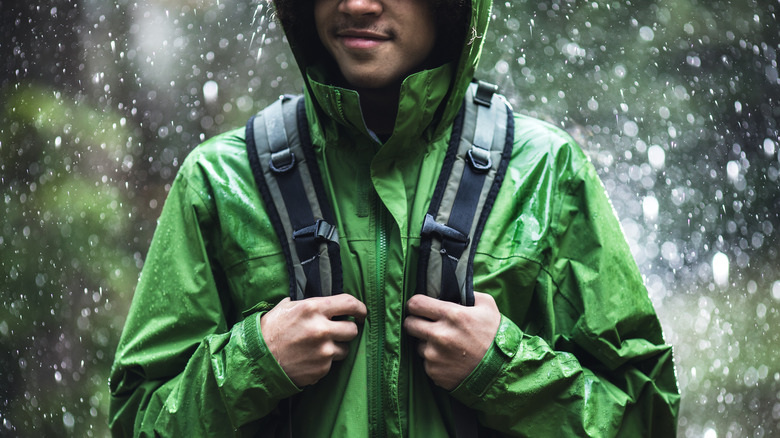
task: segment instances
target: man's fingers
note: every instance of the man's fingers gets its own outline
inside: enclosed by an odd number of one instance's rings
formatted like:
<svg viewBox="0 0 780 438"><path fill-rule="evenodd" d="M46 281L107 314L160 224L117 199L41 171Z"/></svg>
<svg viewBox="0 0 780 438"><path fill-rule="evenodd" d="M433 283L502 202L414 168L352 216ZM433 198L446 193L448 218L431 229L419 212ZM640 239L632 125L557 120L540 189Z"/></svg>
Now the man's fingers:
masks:
<svg viewBox="0 0 780 438"><path fill-rule="evenodd" d="M422 294L414 294L407 302L407 309L409 314L425 318L434 321L441 319L444 316L446 307L457 304L444 301Z"/></svg>
<svg viewBox="0 0 780 438"><path fill-rule="evenodd" d="M331 337L334 341L343 342L348 342L355 338L358 334L358 328L355 322L347 321L333 321L329 323L329 329Z"/></svg>
<svg viewBox="0 0 780 438"><path fill-rule="evenodd" d="M335 345L333 359L334 361L338 361L342 360L346 358L349 352L349 348L348 344L340 342L336 342Z"/></svg>
<svg viewBox="0 0 780 438"><path fill-rule="evenodd" d="M355 318L356 322L361 323L366 319L367 309L364 303L353 296L345 293L341 293L333 296L325 297L309 298L320 301L316 304L321 305L321 310L326 317L331 318L339 316L350 316Z"/></svg>
<svg viewBox="0 0 780 438"><path fill-rule="evenodd" d="M475 307L483 305L489 305L496 306L494 298L490 294L478 292L474 291L474 305Z"/></svg>
<svg viewBox="0 0 780 438"><path fill-rule="evenodd" d="M427 342L422 340L419 340L417 344L417 351L418 355L424 359L425 359L426 350L427 346Z"/></svg>
<svg viewBox="0 0 780 438"><path fill-rule="evenodd" d="M426 319L411 315L405 318L403 325L409 335L424 341L427 341L430 337L430 329L433 323Z"/></svg>

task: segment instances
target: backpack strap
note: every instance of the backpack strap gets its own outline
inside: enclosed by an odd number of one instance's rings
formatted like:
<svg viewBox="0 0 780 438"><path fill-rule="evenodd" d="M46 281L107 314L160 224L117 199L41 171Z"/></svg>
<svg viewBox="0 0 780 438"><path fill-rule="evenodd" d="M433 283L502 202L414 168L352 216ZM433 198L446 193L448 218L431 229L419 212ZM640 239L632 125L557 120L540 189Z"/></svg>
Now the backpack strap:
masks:
<svg viewBox="0 0 780 438"><path fill-rule="evenodd" d="M456 118L449 146L421 233L420 256L418 267L417 292L470 306L474 304L473 285L473 259L478 242L506 171L513 145L514 123L511 107L502 96L496 93L498 87L481 81L469 85L464 104Z"/></svg>
<svg viewBox="0 0 780 438"><path fill-rule="evenodd" d="M249 120L246 126L246 142L251 169L286 258L290 284L289 291L291 299L295 300L317 296L325 296L340 293L342 289L341 265L338 241L338 230L322 187L320 174L313 152L306 119L304 99L300 96L281 96L278 100Z"/></svg>

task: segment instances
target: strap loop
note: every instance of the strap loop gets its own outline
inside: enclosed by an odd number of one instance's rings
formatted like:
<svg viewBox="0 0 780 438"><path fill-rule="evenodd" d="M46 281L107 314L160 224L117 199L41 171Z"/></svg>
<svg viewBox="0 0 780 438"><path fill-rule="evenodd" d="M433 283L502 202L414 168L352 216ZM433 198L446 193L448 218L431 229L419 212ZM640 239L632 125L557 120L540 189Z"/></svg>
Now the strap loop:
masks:
<svg viewBox="0 0 780 438"><path fill-rule="evenodd" d="M270 158L269 165L270 169L276 173L279 174L287 172L292 169L295 165L296 161L294 153L288 148L272 153Z"/></svg>
<svg viewBox="0 0 780 438"><path fill-rule="evenodd" d="M498 86L496 85L481 81L477 81L477 89L475 93L473 98L474 102L481 105L489 108L491 106L492 96L498 92Z"/></svg>
<svg viewBox="0 0 780 438"><path fill-rule="evenodd" d="M473 170L478 173L484 173L488 171L492 168L492 160L489 151L479 147L475 145L472 145L471 149L468 151L467 156L469 160L469 163Z"/></svg>

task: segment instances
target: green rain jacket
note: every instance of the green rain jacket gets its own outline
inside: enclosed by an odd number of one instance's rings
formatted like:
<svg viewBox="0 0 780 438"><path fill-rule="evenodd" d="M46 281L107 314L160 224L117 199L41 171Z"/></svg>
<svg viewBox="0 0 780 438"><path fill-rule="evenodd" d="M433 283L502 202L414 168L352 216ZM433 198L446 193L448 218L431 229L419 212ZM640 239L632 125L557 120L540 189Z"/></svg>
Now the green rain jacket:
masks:
<svg viewBox="0 0 780 438"><path fill-rule="evenodd" d="M414 293L420 232L446 149L452 124L478 60L480 37L465 43L459 62L412 74L403 82L395 131L382 145L365 130L356 92L333 86L321 69L309 64L294 35L287 35L306 80L306 110L323 183L338 220L345 291L366 303L369 313L345 360L335 363L327 376L311 387L298 388L289 380L264 343L258 318L289 294L285 259L250 170L242 128L204 142L189 155L176 176L161 215L119 345L111 375L110 427L116 436L164 436L441 437L455 434L450 397L472 409L485 436L572 437L586 436L673 437L679 401L671 348L664 344L661 328L612 208L593 166L565 131L516 114L514 149L506 176L477 248L474 264L474 290L492 294L502 314L499 332L478 367L451 393L431 383L402 326L406 300ZM485 34L490 8L489 1L474 1L470 22L478 37Z"/></svg>

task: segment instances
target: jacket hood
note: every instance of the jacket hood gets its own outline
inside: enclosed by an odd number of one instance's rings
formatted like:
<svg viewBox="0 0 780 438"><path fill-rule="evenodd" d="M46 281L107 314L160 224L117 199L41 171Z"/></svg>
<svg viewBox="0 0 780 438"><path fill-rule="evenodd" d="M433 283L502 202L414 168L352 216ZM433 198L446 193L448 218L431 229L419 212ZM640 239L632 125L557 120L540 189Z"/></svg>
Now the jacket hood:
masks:
<svg viewBox="0 0 780 438"><path fill-rule="evenodd" d="M470 3L468 25L461 46L460 55L451 62L411 74L402 83L395 126L391 139L397 139L399 145L408 143L405 139L414 136L430 140L445 133L455 117L461 105L468 85L472 79L478 62L491 11L492 0L465 0ZM294 56L304 79L309 113L314 115L313 131L319 130L326 139L341 129L337 125L345 126L364 135L368 135L362 115L358 93L348 88L338 86L339 74L334 62L321 43L315 29L312 6L306 12L292 0L275 0L280 19Z"/></svg>

